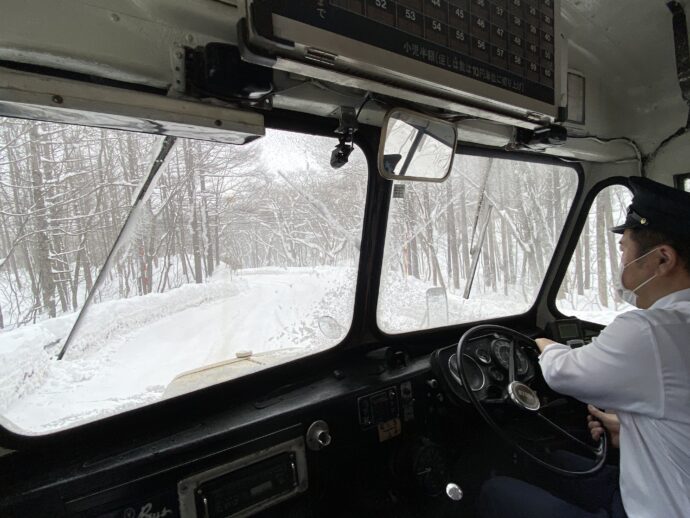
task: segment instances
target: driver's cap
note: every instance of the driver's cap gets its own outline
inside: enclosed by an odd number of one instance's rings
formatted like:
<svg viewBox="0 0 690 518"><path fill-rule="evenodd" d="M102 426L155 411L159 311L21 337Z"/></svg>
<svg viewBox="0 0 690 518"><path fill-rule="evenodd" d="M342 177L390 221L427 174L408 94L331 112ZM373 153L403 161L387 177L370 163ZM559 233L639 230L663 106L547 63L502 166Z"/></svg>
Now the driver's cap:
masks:
<svg viewBox="0 0 690 518"><path fill-rule="evenodd" d="M629 185L634 195L632 202L628 209L627 216L624 223L610 229L612 232L622 234L625 229L644 228L660 232L667 235L681 238L690 239L690 193L641 177L630 177Z"/></svg>

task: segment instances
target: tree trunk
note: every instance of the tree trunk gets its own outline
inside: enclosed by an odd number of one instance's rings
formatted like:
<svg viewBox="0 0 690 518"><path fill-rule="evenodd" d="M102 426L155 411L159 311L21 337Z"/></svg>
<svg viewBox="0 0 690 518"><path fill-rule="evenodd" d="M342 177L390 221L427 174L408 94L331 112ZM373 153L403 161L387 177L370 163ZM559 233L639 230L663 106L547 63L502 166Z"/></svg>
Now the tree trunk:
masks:
<svg viewBox="0 0 690 518"><path fill-rule="evenodd" d="M471 263L469 248L469 242L467 224L467 219L466 198L464 177L460 176L460 190L459 199L460 219L459 223L460 231L460 242L463 267L463 279L469 279Z"/></svg>
<svg viewBox="0 0 690 518"><path fill-rule="evenodd" d="M446 181L447 186L446 193L447 209L446 213L448 258L449 267L452 277L453 289L458 290L460 286L460 278L457 235L455 217L455 209L453 200L452 177Z"/></svg>
<svg viewBox="0 0 690 518"><path fill-rule="evenodd" d="M596 201L597 218L596 219L596 246L597 268L597 280L598 294L600 302L604 307L608 307L608 288L606 262L606 205L605 198L601 196L597 196Z"/></svg>
<svg viewBox="0 0 690 518"><path fill-rule="evenodd" d="M601 192L599 196L605 194L603 202L605 211L605 220L607 249L607 255L609 259L609 264L611 275L615 278L619 273L619 269L618 254L616 244L616 235L607 229L614 227L613 219L611 197L613 193L611 188L607 188L605 191Z"/></svg>
<svg viewBox="0 0 690 518"><path fill-rule="evenodd" d="M35 224L37 233L34 257L38 267L38 279L41 291L43 309L52 318L56 317L55 291L50 254L50 243L48 233L48 226L44 193L44 180L42 170L42 164L39 145L40 137L37 125L31 124L30 129L31 176L33 204L35 213Z"/></svg>
<svg viewBox="0 0 690 518"><path fill-rule="evenodd" d="M584 288L588 290L592 289L591 276L591 252L590 254L591 246L591 232L590 228L591 218L591 211L586 221L584 231L584 255L583 259L584 269Z"/></svg>
<svg viewBox="0 0 690 518"><path fill-rule="evenodd" d="M583 245L580 241L577 246L575 251L576 279L576 287L578 295L584 295L583 268L583 256L582 251Z"/></svg>
<svg viewBox="0 0 690 518"><path fill-rule="evenodd" d="M408 243L407 251L409 268L407 273L417 278L420 278L419 259L417 242L417 238L412 236L416 229L416 221L412 198L413 194L413 186L406 186L405 201L405 226L407 230L407 234L406 239Z"/></svg>

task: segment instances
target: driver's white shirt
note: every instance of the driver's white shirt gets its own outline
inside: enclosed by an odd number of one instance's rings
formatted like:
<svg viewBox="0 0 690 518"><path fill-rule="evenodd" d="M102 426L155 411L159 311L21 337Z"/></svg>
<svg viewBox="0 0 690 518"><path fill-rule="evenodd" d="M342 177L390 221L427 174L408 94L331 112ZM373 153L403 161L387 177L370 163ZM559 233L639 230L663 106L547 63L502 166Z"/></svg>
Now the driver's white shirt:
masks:
<svg viewBox="0 0 690 518"><path fill-rule="evenodd" d="M620 315L587 346L571 350L567 345L555 344L547 347L539 358L545 381L554 390L618 414L621 423L620 444L620 490L626 513L631 518L690 518L690 288L662 297L648 309L631 311Z"/></svg>

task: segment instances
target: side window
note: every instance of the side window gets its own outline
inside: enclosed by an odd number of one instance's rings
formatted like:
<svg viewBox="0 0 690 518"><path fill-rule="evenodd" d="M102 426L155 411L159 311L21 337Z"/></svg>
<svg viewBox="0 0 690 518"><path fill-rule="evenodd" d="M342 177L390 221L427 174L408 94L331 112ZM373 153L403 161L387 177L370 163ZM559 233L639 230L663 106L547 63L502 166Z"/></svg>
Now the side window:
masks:
<svg viewBox="0 0 690 518"><path fill-rule="evenodd" d="M625 220L626 210L632 199L632 193L627 187L620 185L612 185L599 192L590 209L577 246L557 296L557 307L563 314L605 325L609 323L619 314L634 308L616 296L612 281L619 273L620 254L618 250L619 235L610 232L609 229Z"/></svg>

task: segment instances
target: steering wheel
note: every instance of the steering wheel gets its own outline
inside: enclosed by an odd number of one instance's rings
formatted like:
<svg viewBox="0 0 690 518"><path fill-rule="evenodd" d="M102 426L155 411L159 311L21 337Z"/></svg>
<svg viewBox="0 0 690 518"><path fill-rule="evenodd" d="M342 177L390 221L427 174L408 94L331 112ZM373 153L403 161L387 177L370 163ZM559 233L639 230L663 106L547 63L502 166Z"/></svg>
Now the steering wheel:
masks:
<svg viewBox="0 0 690 518"><path fill-rule="evenodd" d="M602 434L599 443L595 446L579 439L549 418L542 411L546 406L535 389L529 386L530 379L539 369L537 358L538 349L534 340L514 330L499 325L478 325L466 331L458 342L456 356L457 373L467 398L491 427L497 432L500 437L543 467L559 474L572 477L591 475L601 469L605 462L608 448L606 434ZM587 452L593 456L592 466L585 469L567 469L558 465L544 453L539 455L525 448L526 439L520 440L514 435L508 434L496 421L487 409L487 405L512 407L519 414L542 421L562 440ZM489 398L486 390L475 389L477 376L480 368L483 388L488 377L484 371L491 368L500 371L494 367L489 367L493 358L507 371L507 381L504 375L498 376L493 372L492 380L494 393L500 392L501 398ZM494 350L487 353L486 344L482 344L479 335L493 337L491 345ZM470 372L468 365L473 367L474 371Z"/></svg>

